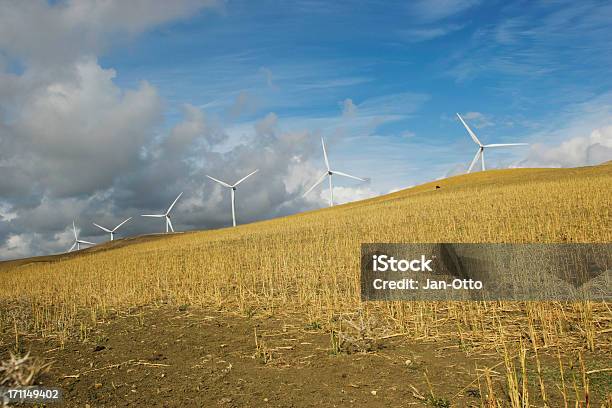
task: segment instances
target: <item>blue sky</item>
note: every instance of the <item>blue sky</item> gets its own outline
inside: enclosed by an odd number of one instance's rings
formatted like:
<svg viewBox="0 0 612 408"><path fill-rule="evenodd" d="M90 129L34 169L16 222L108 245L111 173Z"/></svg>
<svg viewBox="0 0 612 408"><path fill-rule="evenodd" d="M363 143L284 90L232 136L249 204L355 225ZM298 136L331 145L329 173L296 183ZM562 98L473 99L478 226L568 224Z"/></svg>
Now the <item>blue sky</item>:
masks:
<svg viewBox="0 0 612 408"><path fill-rule="evenodd" d="M358 1L354 2L297 1L293 2L226 2L221 9L205 10L184 20L150 31L100 58L101 65L117 69L117 84L134 88L143 78L157 87L167 102L167 127L180 120L180 104L189 103L220 116L228 128L245 128L271 111L277 115L282 129L309 128L333 138L334 131L347 129L332 154L345 167L376 169L382 159L391 165L380 178L373 170L371 176L385 188L402 187L392 185L399 177L407 185L442 176L456 166L470 161L474 148L453 113L479 112L484 118L472 123L483 140L498 142L533 142L528 136L551 125L561 125L565 110L610 90L612 50L610 44L612 7L604 2L514 2L516 3L465 1L415 2ZM489 154L491 165L509 165L525 155L526 150L519 147ZM349 98L357 108L355 117L340 121L343 101ZM361 114L370 120L358 120Z"/></svg>
<svg viewBox="0 0 612 408"><path fill-rule="evenodd" d="M237 203L240 224L326 206L327 188L319 188L305 198L301 195L324 171L319 138L325 136L333 169L370 179L366 183L337 179L333 192L341 204L465 172L477 149L454 114L459 111L484 143L525 142L530 146L493 150L487 153L487 167L571 167L597 164L612 158L612 4L604 1L521 1L437 0L402 2L380 1L262 1L180 0L11 2L0 0L0 171L0 259L62 251L70 246L72 220L76 220L83 238L97 242L106 237L91 222L115 225L125 218L163 209L183 190L173 223L178 230L218 228L228 226L228 195L206 179L206 173L231 182L257 168L261 171L244 185ZM138 217L126 225L125 234L156 232L160 226Z"/></svg>

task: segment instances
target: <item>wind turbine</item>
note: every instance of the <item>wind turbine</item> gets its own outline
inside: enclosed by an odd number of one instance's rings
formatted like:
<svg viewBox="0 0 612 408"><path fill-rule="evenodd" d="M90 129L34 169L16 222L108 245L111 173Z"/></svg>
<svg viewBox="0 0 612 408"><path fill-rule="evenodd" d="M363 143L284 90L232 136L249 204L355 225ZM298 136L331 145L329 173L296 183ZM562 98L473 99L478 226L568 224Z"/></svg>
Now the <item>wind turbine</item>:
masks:
<svg viewBox="0 0 612 408"><path fill-rule="evenodd" d="M257 169L238 181L232 185L229 184L207 175L206 176L210 179L216 182L225 187L230 189L231 193L232 218L234 227L236 226L235 205L235 193L237 186L249 177L254 174L259 170Z"/></svg>
<svg viewBox="0 0 612 408"><path fill-rule="evenodd" d="M323 150L324 158L327 171L323 174L321 176L313 186L305 192L303 196L305 196L309 193L316 187L323 182L326 176L328 176L329 184L329 188L330 194L329 203L330 207L333 206L333 195L332 176L335 175L343 176L361 181L365 181L367 180L338 171L332 171L329 163L323 138L321 136L321 141Z"/></svg>
<svg viewBox="0 0 612 408"><path fill-rule="evenodd" d="M118 225L113 229L111 230L99 225L95 223L92 224L104 231L110 233L110 240L113 241L114 239L114 234L116 230L132 218L133 217L129 217L129 218L125 220Z"/></svg>
<svg viewBox="0 0 612 408"><path fill-rule="evenodd" d="M75 240L72 246L68 251L68 252L72 252L75 248L76 246L76 250L80 250L80 244L84 244L95 245L95 243L79 239L74 220L73 221L73 228L74 236Z"/></svg>
<svg viewBox="0 0 612 408"><path fill-rule="evenodd" d="M520 143L498 144L493 144L483 145L476 136L474 132L470 128L459 114L457 113L459 119L470 135L474 141L479 147L477 152L475 156L468 169L467 173L470 173L473 167L480 157L482 167L482 171L485 171L484 152L485 148L497 147L518 146L522 146L529 145L526 143Z"/></svg>
<svg viewBox="0 0 612 408"><path fill-rule="evenodd" d="M182 196L183 192L181 192L167 210L164 214L155 214L151 215L151 214L142 215L140 216L146 217L161 218L165 218L166 228L166 233L168 233L170 229L173 232L175 232L172 225L169 215L174 206L181 196Z"/></svg>

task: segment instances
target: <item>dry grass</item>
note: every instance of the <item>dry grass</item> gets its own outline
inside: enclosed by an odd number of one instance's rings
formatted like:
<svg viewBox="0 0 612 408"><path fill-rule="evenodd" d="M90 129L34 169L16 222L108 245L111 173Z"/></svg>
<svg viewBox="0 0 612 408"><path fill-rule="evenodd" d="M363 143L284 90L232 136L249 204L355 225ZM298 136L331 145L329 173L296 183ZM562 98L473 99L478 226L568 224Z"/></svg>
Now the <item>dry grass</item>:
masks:
<svg viewBox="0 0 612 408"><path fill-rule="evenodd" d="M40 361L32 358L27 354L23 356L16 356L11 353L6 361L0 361L0 386L9 387L22 387L36 384L41 375L47 372L51 364L49 363L43 363Z"/></svg>
<svg viewBox="0 0 612 408"><path fill-rule="evenodd" d="M161 303L200 305L238 311L246 315L285 313L300 314L306 322L320 322L332 328L340 315L360 310L366 320L373 314L391 330L404 333L415 339L448 338L459 339L464 348L482 347L499 350L500 341L518 344L520 338L530 338L532 351L556 346L562 349L610 350L612 314L607 304L584 304L493 302L389 302L362 304L359 295L359 274L360 244L364 242L612 242L612 163L599 166L575 169L520 169L491 171L442 180L374 199L229 229L178 234L169 237L124 245L120 241L74 255L43 259L35 263L20 262L0 264L0 298L19 308L28 317L17 319L13 307L0 307L0 324L15 326L16 336L21 332L45 336L56 336L62 344L72 331L83 331L83 324L93 325L111 309ZM517 399L523 385L512 381L513 391Z"/></svg>

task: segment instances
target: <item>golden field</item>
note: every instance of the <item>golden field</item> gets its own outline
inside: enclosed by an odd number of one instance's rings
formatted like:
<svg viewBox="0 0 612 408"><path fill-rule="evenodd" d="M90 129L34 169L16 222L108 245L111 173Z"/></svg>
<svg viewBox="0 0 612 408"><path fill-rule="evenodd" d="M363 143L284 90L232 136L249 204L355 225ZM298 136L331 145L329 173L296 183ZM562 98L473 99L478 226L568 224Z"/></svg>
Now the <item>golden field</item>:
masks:
<svg viewBox="0 0 612 408"><path fill-rule="evenodd" d="M36 325L32 329L43 334L56 331L63 321L82 308L91 309L92 314L104 313L105 308L168 302L176 304L207 305L248 313L284 311L303 314L309 319L326 320L335 314L364 308L359 299L359 255L361 242L612 242L612 163L597 166L573 169L527 169L497 170L448 178L372 199L233 228L177 234L165 237L137 238L116 241L77 253L20 261L0 263L0 299L32 304ZM441 313L451 313L470 328L480 319L487 306L479 304L407 304L370 305L383 311L396 326L417 336L436 329L435 321ZM547 312L561 311L553 305L546 308ZM554 333L562 328L549 327Z"/></svg>
<svg viewBox="0 0 612 408"><path fill-rule="evenodd" d="M555 347L566 350L580 349L607 352L611 350L612 313L608 303L431 302L399 302L361 303L359 292L360 244L364 242L612 242L612 162L598 166L570 169L524 169L496 170L448 178L372 199L228 229L181 233L163 237L143 237L120 240L76 253L0 264L0 297L6 306L0 305L0 323L7 327L15 326L16 333L57 337L60 344L84 332L111 309L164 304L212 307L249 316L258 315L291 314L307 322L317 322L329 329L337 326L340 316L368 315L374 318L381 333L401 333L413 339L458 339L462 346L504 352L507 346L520 350L519 339L528 338L534 349Z"/></svg>

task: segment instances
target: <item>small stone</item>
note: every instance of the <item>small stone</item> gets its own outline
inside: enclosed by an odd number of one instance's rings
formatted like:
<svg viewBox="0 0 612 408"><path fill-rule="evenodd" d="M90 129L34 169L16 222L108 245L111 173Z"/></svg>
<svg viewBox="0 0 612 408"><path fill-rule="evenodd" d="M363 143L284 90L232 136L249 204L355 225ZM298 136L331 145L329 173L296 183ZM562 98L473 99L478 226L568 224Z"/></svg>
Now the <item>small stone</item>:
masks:
<svg viewBox="0 0 612 408"><path fill-rule="evenodd" d="M412 360L408 359L405 361L406 366L407 365L408 366L412 365Z"/></svg>
<svg viewBox="0 0 612 408"><path fill-rule="evenodd" d="M264 398L264 402L268 402L268 398Z"/></svg>
<svg viewBox="0 0 612 408"><path fill-rule="evenodd" d="M94 386L95 389L98 389L102 387L102 384L100 383L95 383Z"/></svg>
<svg viewBox="0 0 612 408"><path fill-rule="evenodd" d="M377 391L376 390L372 390L371 393L374 397L375 396L377 395Z"/></svg>

